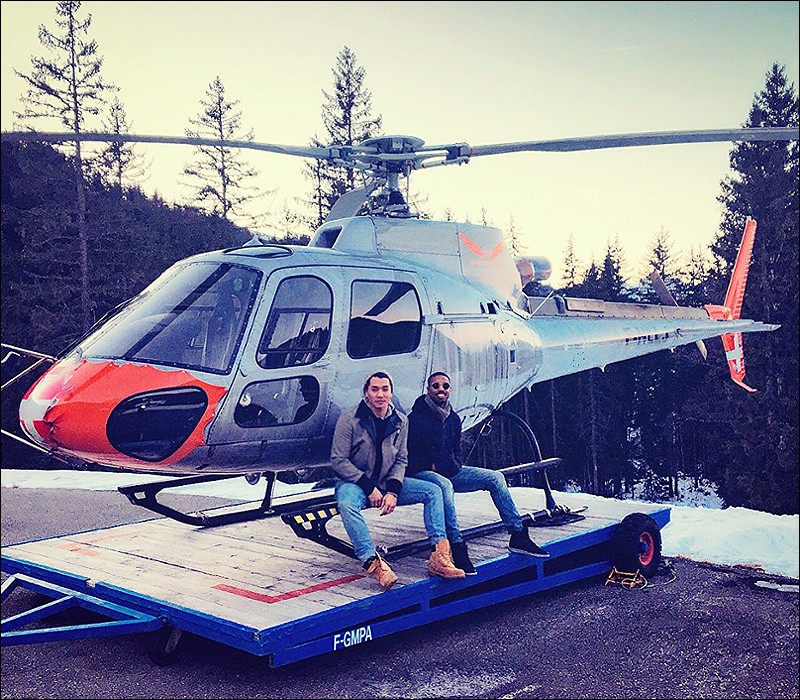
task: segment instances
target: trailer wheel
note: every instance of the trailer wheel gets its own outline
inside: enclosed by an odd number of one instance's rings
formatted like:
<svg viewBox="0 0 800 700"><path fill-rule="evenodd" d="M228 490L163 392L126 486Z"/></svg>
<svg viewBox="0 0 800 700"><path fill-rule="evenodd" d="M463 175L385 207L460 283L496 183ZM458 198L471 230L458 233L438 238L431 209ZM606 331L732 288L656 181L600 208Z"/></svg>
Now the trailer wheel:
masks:
<svg viewBox="0 0 800 700"><path fill-rule="evenodd" d="M662 547L661 534L657 523L648 515L641 513L632 513L625 517L617 527L611 541L611 557L613 565L620 571L629 572L634 572L638 571L647 578L656 573L661 560L661 551Z"/></svg>
<svg viewBox="0 0 800 700"><path fill-rule="evenodd" d="M180 653L180 643L182 631L173 627L165 626L156 631L153 636L150 648L148 652L148 656L152 662L159 666L167 666L174 662L178 657Z"/></svg>

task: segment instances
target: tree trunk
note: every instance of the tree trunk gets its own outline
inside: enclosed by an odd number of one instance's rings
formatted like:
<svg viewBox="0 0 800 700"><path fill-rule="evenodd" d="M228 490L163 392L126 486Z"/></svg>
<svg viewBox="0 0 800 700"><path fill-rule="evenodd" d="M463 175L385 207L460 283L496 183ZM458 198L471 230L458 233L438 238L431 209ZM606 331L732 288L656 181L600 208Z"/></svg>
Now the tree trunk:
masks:
<svg viewBox="0 0 800 700"><path fill-rule="evenodd" d="M92 313L91 308L88 251L88 236L86 226L86 197L82 169L82 162L80 142L76 142L76 153L74 161L74 168L76 188L77 218L80 278L81 330L85 333L92 326Z"/></svg>

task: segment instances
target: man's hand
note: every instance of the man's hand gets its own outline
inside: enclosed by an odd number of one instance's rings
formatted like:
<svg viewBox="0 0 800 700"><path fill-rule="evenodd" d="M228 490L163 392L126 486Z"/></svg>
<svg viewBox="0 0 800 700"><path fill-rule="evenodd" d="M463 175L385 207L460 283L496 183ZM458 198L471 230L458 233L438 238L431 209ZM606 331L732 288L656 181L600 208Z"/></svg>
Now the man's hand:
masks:
<svg viewBox="0 0 800 700"><path fill-rule="evenodd" d="M378 488L374 488L368 497L370 507L381 507L384 496Z"/></svg>
<svg viewBox="0 0 800 700"><path fill-rule="evenodd" d="M386 515L391 513L395 510L397 503L397 496L390 492L383 496L381 507L381 515Z"/></svg>

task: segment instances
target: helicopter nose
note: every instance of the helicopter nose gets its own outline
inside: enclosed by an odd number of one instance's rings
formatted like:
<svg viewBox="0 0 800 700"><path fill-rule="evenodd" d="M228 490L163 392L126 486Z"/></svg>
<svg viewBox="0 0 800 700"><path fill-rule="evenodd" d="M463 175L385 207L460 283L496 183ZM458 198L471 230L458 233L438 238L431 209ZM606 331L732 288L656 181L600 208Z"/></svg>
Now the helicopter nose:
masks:
<svg viewBox="0 0 800 700"><path fill-rule="evenodd" d="M80 359L73 357L57 362L24 396L19 409L21 427L31 440L47 449L104 465L134 468L145 463L175 464L204 442L204 430L214 415L225 388L201 381L184 370L161 370L149 365Z"/></svg>
<svg viewBox="0 0 800 700"><path fill-rule="evenodd" d="M57 363L34 384L23 397L19 410L19 419L22 430L36 443L45 448L53 449L57 447L58 443L55 439L55 425L45 419L50 410L67 397L69 378L73 375L76 362L71 358Z"/></svg>

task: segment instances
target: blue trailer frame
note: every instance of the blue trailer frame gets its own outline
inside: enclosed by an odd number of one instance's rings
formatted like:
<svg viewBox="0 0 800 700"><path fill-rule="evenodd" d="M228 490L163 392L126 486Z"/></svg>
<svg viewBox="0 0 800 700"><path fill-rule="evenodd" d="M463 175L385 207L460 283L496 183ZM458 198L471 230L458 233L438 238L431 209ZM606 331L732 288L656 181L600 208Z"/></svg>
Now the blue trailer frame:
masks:
<svg viewBox="0 0 800 700"><path fill-rule="evenodd" d="M160 630L161 661L166 662L180 632L188 632L261 657L267 656L275 668L457 615L607 573L613 566L609 546L618 524L626 516L641 506L661 530L669 521L669 507L621 501L617 516L606 516L602 526L594 526L589 518L581 529L559 536L556 528L538 530L557 535L545 542L551 558L541 559L504 551L498 556L476 563L477 575L454 581L425 577L382 593L375 587L365 598L274 625L249 625L136 591L93 576L90 567L86 572L68 571L53 567L16 551L27 543L2 548L2 571L11 577L3 584L3 600L16 588L26 588L53 598L54 602L2 621L2 645L13 645ZM71 605L105 615L110 621L30 630L23 627ZM475 528L475 543L501 528L500 522ZM235 594L260 595L249 590L231 591ZM36 541L45 546L59 538ZM309 590L329 585L311 583ZM144 524L165 520L159 517Z"/></svg>

